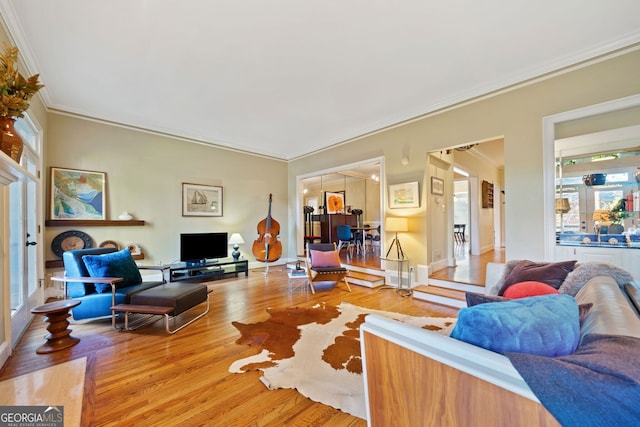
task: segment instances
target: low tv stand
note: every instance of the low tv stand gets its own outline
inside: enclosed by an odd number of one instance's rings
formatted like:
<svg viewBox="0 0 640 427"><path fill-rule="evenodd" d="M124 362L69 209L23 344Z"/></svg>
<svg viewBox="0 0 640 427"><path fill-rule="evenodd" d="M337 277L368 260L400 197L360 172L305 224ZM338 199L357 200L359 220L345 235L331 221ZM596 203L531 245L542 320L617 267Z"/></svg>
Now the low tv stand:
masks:
<svg viewBox="0 0 640 427"><path fill-rule="evenodd" d="M239 273L244 272L245 277L248 277L248 260L219 259L217 260L212 260L201 263L183 262L172 264L168 266L168 282L183 281L204 281L220 279L233 275L238 278Z"/></svg>
<svg viewBox="0 0 640 427"><path fill-rule="evenodd" d="M184 263L186 267L195 267L204 266L211 263L216 264L218 263L217 259L213 260L209 260L203 259L205 260L193 261L185 261Z"/></svg>

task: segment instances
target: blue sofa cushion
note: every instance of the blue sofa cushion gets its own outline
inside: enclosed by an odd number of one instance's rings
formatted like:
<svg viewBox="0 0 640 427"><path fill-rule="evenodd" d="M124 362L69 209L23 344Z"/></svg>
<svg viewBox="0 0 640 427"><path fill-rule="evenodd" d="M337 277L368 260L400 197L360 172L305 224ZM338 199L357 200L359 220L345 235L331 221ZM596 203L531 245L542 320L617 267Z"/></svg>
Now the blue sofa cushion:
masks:
<svg viewBox="0 0 640 427"><path fill-rule="evenodd" d="M91 248L87 249L67 251L63 253L63 259L65 270L65 275L69 277L89 277L89 274L82 258L87 255L96 255L115 252L116 248ZM72 298L77 298L96 293L95 285L91 282L87 283L73 282L69 282L67 285L67 295Z"/></svg>
<svg viewBox="0 0 640 427"><path fill-rule="evenodd" d="M489 295L470 292L466 292L465 295L467 306L471 307L475 305L493 302L501 302L508 301L512 300L512 299L495 295ZM594 303L584 303L578 305L579 311L579 320L581 326L588 314Z"/></svg>
<svg viewBox="0 0 640 427"><path fill-rule="evenodd" d="M481 304L461 309L451 337L500 353L512 352L532 354L551 357L572 354L577 347L580 339L580 329L578 305L574 298L568 295L545 295L506 301Z"/></svg>
<svg viewBox="0 0 640 427"><path fill-rule="evenodd" d="M125 287L138 284L142 282L142 277L129 249L126 248L116 252L100 255L87 255L82 258L91 277L122 277L124 280L116 285L116 288ZM96 283L95 288L98 293L111 292L111 287L107 284Z"/></svg>

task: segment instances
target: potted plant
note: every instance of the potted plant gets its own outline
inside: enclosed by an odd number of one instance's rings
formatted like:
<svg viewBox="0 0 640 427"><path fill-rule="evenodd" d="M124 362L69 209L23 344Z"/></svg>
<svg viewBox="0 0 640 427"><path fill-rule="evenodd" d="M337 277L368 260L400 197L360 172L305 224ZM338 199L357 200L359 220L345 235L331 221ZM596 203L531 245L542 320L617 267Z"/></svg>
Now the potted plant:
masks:
<svg viewBox="0 0 640 427"><path fill-rule="evenodd" d="M633 213L626 210L626 204L625 199L619 199L611 208L609 211L609 219L612 223L609 227L609 234L620 234L625 230L622 224L625 219L633 215Z"/></svg>
<svg viewBox="0 0 640 427"><path fill-rule="evenodd" d="M24 113L29 107L29 100L44 86L38 83L39 73L25 79L17 70L18 55L19 51L17 47L8 45L4 43L4 53L0 55L0 149L18 163L22 154L23 142L14 127L15 118L22 117Z"/></svg>

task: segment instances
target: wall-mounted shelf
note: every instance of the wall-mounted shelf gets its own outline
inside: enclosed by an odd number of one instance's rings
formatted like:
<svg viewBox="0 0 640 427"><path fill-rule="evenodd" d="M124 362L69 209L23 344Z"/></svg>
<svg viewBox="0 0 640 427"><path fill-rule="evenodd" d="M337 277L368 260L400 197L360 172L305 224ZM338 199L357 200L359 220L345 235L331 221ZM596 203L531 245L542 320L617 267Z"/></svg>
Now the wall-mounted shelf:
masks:
<svg viewBox="0 0 640 427"><path fill-rule="evenodd" d="M482 181L482 208L494 208L494 185L491 183L486 181Z"/></svg>
<svg viewBox="0 0 640 427"><path fill-rule="evenodd" d="M62 259L58 260L49 260L45 261L45 268L60 268L64 267L64 264ZM138 255L132 255L133 259L136 260L143 260L144 258L144 254L140 254Z"/></svg>
<svg viewBox="0 0 640 427"><path fill-rule="evenodd" d="M74 227L97 226L145 226L145 220L45 220L45 226L50 227Z"/></svg>

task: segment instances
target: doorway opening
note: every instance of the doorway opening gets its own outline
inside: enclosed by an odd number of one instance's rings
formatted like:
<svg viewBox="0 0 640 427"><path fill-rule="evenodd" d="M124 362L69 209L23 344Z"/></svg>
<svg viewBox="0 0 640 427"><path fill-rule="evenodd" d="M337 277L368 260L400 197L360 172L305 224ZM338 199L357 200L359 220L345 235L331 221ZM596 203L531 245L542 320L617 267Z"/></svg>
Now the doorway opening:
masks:
<svg viewBox="0 0 640 427"><path fill-rule="evenodd" d="M453 208L448 210L449 214L448 223L452 225L450 236L452 243L450 257L453 261L448 267L433 272L429 278L479 285L484 285L486 262L504 262L504 205L503 201L504 175L504 141L501 136L483 141L477 141L466 145L448 148L448 153L452 155L453 175L452 195L448 196ZM493 188L491 204L483 204L483 188Z"/></svg>
<svg viewBox="0 0 640 427"><path fill-rule="evenodd" d="M346 250L339 251L343 264L380 270L380 247L384 247L380 230L383 213L383 158L381 157L298 176L297 200L298 218L296 230L298 255L305 256L307 242L340 243L336 228L341 225L349 225L352 231L352 239Z"/></svg>
<svg viewBox="0 0 640 427"><path fill-rule="evenodd" d="M453 205L454 217L454 232L453 236L454 242L454 257L463 256L468 252L470 237L470 214L469 193L470 189L469 174L460 168L454 167Z"/></svg>

